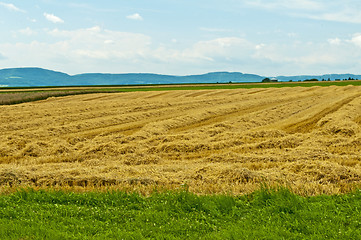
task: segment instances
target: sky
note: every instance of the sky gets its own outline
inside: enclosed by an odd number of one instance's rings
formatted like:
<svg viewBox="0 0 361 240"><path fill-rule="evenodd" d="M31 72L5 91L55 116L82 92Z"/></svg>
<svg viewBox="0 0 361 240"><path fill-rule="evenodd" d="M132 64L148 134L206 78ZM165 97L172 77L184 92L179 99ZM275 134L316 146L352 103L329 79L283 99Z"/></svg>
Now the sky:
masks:
<svg viewBox="0 0 361 240"><path fill-rule="evenodd" d="M0 0L0 68L27 67L39 67L72 74L90 72L117 73L152 73L178 75L200 74L209 72L224 71L250 73L267 76L343 73L361 74L361 0L182 0L76 0Z"/></svg>

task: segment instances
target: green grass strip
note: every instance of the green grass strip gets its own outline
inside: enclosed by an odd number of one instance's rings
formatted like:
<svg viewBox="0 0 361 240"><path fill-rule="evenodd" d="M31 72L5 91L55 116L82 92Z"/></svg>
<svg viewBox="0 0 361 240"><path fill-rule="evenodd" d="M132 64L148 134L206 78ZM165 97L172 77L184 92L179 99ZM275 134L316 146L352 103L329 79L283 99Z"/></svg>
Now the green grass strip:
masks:
<svg viewBox="0 0 361 240"><path fill-rule="evenodd" d="M186 191L176 192L154 193L150 196L146 197L133 193L116 192L100 193L76 193L56 191L43 191L23 190L13 194L0 196L0 239L177 239L358 239L361 235L361 190L349 194L333 196L302 197L282 188L277 190L264 189L247 196L229 196L225 195L205 196L198 196Z"/></svg>

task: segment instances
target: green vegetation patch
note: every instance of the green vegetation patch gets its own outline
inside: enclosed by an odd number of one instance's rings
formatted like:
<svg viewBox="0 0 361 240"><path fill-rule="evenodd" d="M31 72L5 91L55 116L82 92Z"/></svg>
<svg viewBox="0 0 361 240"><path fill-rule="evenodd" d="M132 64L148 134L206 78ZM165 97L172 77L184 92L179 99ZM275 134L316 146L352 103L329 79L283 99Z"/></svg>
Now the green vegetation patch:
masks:
<svg viewBox="0 0 361 240"><path fill-rule="evenodd" d="M264 189L249 195L239 196L216 195L212 196L199 196L186 191L175 192L155 193L147 197L134 193L117 192L97 193L77 193L57 191L44 191L22 190L12 194L0 196L0 239L358 239L361 234L361 190L344 195L307 197L298 196L283 188L276 190Z"/></svg>

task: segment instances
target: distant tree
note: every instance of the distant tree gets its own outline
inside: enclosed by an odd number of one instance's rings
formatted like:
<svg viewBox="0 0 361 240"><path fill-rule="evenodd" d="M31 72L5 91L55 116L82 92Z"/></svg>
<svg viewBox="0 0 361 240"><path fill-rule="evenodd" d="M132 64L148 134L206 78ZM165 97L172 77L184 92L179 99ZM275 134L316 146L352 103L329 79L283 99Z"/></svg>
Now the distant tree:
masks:
<svg viewBox="0 0 361 240"><path fill-rule="evenodd" d="M261 81L264 82L271 82L271 79L269 78L265 78Z"/></svg>
<svg viewBox="0 0 361 240"><path fill-rule="evenodd" d="M312 79L307 79L303 81L318 81L320 80L314 78Z"/></svg>

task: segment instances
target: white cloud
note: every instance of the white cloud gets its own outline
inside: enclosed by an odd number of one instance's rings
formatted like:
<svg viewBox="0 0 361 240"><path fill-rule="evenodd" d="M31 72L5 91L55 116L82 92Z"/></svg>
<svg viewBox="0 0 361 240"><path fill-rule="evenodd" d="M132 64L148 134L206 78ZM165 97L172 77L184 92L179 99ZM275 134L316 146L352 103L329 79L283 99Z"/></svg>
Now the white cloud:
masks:
<svg viewBox="0 0 361 240"><path fill-rule="evenodd" d="M151 61L155 61L160 63L168 68L176 66L189 69L191 68L200 70L206 66L208 67L210 71L221 68L225 66L228 69L236 64L239 64L246 61L255 50L255 44L252 43L244 39L235 37L226 37L224 38L218 38L205 41L200 41L195 43L191 46L182 49L178 49L161 47L149 51L146 57Z"/></svg>
<svg viewBox="0 0 361 240"><path fill-rule="evenodd" d="M331 38L327 41L310 43L297 39L290 43L284 44L268 42L253 42L246 38L234 37L224 37L195 42L189 45L182 43L165 45L152 43L151 37L143 34L108 30L97 26L90 28L67 30L56 29L50 30L37 30L39 35L48 35L44 39L51 40L51 43L35 41L28 43L15 42L11 43L0 43L2 67L26 66L33 65L71 73L88 72L149 72L173 74L187 74L219 70L238 71L267 75L319 74L333 72L345 72L360 73L361 64L354 59L361 59L361 34L356 34L348 39ZM21 30L24 34L31 34L33 29L28 28Z"/></svg>
<svg viewBox="0 0 361 240"><path fill-rule="evenodd" d="M259 64L263 68L258 68L268 72L275 71L275 75L319 74L332 73L344 73L349 72L358 74L360 72L361 62L356 60L361 58L361 35L359 36L355 35L351 40L344 40L337 38L329 39L327 43L323 42L315 43L310 43L299 41L289 44L268 44L261 48L257 52L253 57L259 60Z"/></svg>
<svg viewBox="0 0 361 240"><path fill-rule="evenodd" d="M0 54L0 60L3 60L7 58L1 53Z"/></svg>
<svg viewBox="0 0 361 240"><path fill-rule="evenodd" d="M36 32L28 27L27 28L19 30L18 32L24 35L30 36L36 34Z"/></svg>
<svg viewBox="0 0 361 240"><path fill-rule="evenodd" d="M299 36L297 33L291 32L286 34L288 35L287 36L290 38L295 38Z"/></svg>
<svg viewBox="0 0 361 240"><path fill-rule="evenodd" d="M204 59L212 61L216 59L221 59L228 60L236 58L242 58L252 52L255 47L255 45L248 41L244 39L235 37L226 37L224 38L219 38L207 41L201 41L197 43L190 49L186 51L187 55L199 58L200 59Z"/></svg>
<svg viewBox="0 0 361 240"><path fill-rule="evenodd" d="M266 45L262 43L255 46L256 51L257 50L260 50L266 46Z"/></svg>
<svg viewBox="0 0 361 240"><path fill-rule="evenodd" d="M129 19L134 20L143 20L143 17L138 13L133 14L126 17Z"/></svg>
<svg viewBox="0 0 361 240"><path fill-rule="evenodd" d="M116 42L113 40L106 40L105 39L104 44L113 44Z"/></svg>
<svg viewBox="0 0 361 240"><path fill-rule="evenodd" d="M200 29L201 31L212 32L231 32L231 31L230 29L216 28L211 28L201 27Z"/></svg>
<svg viewBox="0 0 361 240"><path fill-rule="evenodd" d="M44 13L45 18L49 21L55 23L65 23L63 22L65 21L60 18L54 15L55 14Z"/></svg>
<svg viewBox="0 0 361 240"><path fill-rule="evenodd" d="M332 39L328 39L328 42L332 45L340 45L342 41L340 41L342 40L338 38L334 38Z"/></svg>
<svg viewBox="0 0 361 240"><path fill-rule="evenodd" d="M172 70L181 73L183 68L202 69L202 65L217 64L221 62L228 63L233 60L238 61L242 61L247 59L251 53L255 51L255 45L244 39L234 37L220 38L197 42L188 47L179 48L182 45L174 44L168 47L153 45L152 40L149 36L142 34L107 30L96 26L91 28L68 31L58 29L48 30L46 33L52 38L52 43L41 42L0 44L0 51L4 52L12 61L13 65L27 65L30 63L39 66L58 69L61 67L68 72L77 72L81 71L88 72L101 71L110 72L151 72L166 73Z"/></svg>
<svg viewBox="0 0 361 240"><path fill-rule="evenodd" d="M319 1L309 0L259 0L255 0L249 1L251 0L247 1L246 0L246 4L256 7L261 8L270 9L289 9L310 10L319 10L323 8L323 3L322 5Z"/></svg>
<svg viewBox="0 0 361 240"><path fill-rule="evenodd" d="M66 31L57 29L51 30L43 30L42 34L48 34L47 39L51 39L51 43L35 41L28 43L15 42L13 43L0 43L0 52L4 53L8 58L2 65L11 67L16 66L28 66L30 62L33 65L53 69L60 69L69 73L90 72L109 72L136 71L139 66L145 67L145 64L141 65L133 64L140 61L151 61L149 60L144 60L152 57L150 43L151 45L151 38L142 34L113 31L104 29L97 26L91 28Z"/></svg>
<svg viewBox="0 0 361 240"><path fill-rule="evenodd" d="M340 22L355 23L361 23L361 6L358 0L330 0L326 1L318 0L271 0L246 0L245 2L248 6L265 9L271 11L276 11L279 13L291 16L317 20Z"/></svg>
<svg viewBox="0 0 361 240"><path fill-rule="evenodd" d="M55 29L47 33L59 40L51 46L60 49L61 51L56 50L53 54L55 55L60 55L64 58L74 61L79 61L79 62L92 60L95 61L128 61L126 60L133 61L143 56L148 50L151 40L148 36L141 34L122 32L108 30L95 26L95 27L70 31L64 31Z"/></svg>
<svg viewBox="0 0 361 240"><path fill-rule="evenodd" d="M351 40L349 40L350 42L359 47L361 47L361 34L359 33L358 33L354 35Z"/></svg>
<svg viewBox="0 0 361 240"><path fill-rule="evenodd" d="M2 6L6 8L11 11L23 12L24 13L25 11L17 7L13 4L9 3L0 2L0 6Z"/></svg>
<svg viewBox="0 0 361 240"><path fill-rule="evenodd" d="M333 12L328 14L324 14L319 17L319 19L324 20L332 21L337 22L358 23L357 24L361 23L361 15L360 10L356 11L350 11L349 13L345 11L341 12Z"/></svg>

